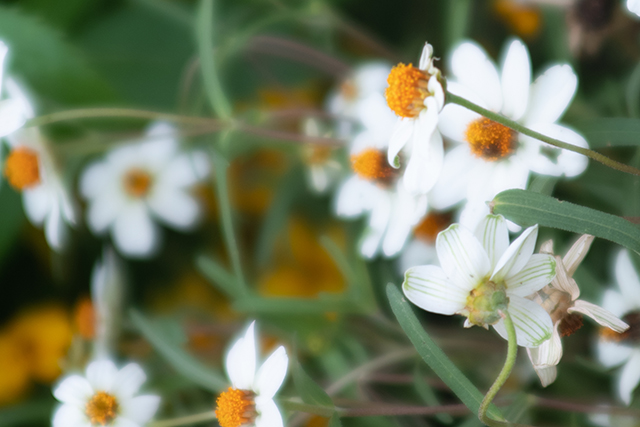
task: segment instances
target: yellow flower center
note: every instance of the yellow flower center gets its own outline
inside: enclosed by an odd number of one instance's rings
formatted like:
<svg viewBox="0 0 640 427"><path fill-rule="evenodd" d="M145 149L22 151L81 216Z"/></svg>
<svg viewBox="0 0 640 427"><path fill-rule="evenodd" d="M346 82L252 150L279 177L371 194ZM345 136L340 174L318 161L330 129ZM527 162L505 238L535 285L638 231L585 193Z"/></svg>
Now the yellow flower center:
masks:
<svg viewBox="0 0 640 427"><path fill-rule="evenodd" d="M119 407L117 400L114 396L104 392L97 392L87 404L85 412L91 423L93 425L99 424L103 426L111 423L116 418Z"/></svg>
<svg viewBox="0 0 640 427"><path fill-rule="evenodd" d="M396 170L388 164L385 153L375 149L370 148L364 150L357 154L351 156L352 169L361 177L367 180L377 180L386 183L397 174Z"/></svg>
<svg viewBox="0 0 640 427"><path fill-rule="evenodd" d="M635 311L622 316L621 320L628 324L629 328L625 331L621 333L618 333L608 328L600 328L600 336L602 340L612 342L632 344L636 344L640 343L640 311Z"/></svg>
<svg viewBox="0 0 640 427"><path fill-rule="evenodd" d="M6 176L9 182L15 189L20 190L31 187L40 182L38 155L35 151L24 147L20 147L11 151L5 163L4 175Z"/></svg>
<svg viewBox="0 0 640 427"><path fill-rule="evenodd" d="M451 223L451 215L448 213L442 213L430 212L413 230L415 237L427 243L434 243L437 237L438 233L447 228Z"/></svg>
<svg viewBox="0 0 640 427"><path fill-rule="evenodd" d="M303 154L305 162L309 165L320 165L326 163L330 159L333 152L333 148L329 146L318 145L317 144L308 146L304 151Z"/></svg>
<svg viewBox="0 0 640 427"><path fill-rule="evenodd" d="M131 196L137 198L143 198L148 192L152 183L152 178L150 174L142 169L135 168L128 171L123 178L123 183L125 191Z"/></svg>
<svg viewBox="0 0 640 427"><path fill-rule="evenodd" d="M357 88L353 80L349 79L349 80L344 81L340 87L340 93L347 101L351 101L355 100L358 94Z"/></svg>
<svg viewBox="0 0 640 427"><path fill-rule="evenodd" d="M400 63L392 69L387 79L388 87L385 92L385 96L389 107L397 115L401 117L411 118L415 117L421 112L424 107L424 99L430 95L428 88L428 83L429 77L427 73L415 67L411 64L407 65Z"/></svg>
<svg viewBox="0 0 640 427"><path fill-rule="evenodd" d="M239 427L245 424L253 423L257 414L255 410L254 393L250 391L237 389L229 387L227 391L220 394L216 401L217 404L216 415L218 422L221 427Z"/></svg>
<svg viewBox="0 0 640 427"><path fill-rule="evenodd" d="M476 156L489 161L495 161L507 157L513 153L517 145L515 137L516 133L507 127L489 119L483 117L474 121L469 124L465 133L465 140L469 143L472 153Z"/></svg>
<svg viewBox="0 0 640 427"><path fill-rule="evenodd" d="M464 311L471 323L478 326L492 325L496 323L501 319L500 310L506 310L508 305L509 300L506 294L506 285L502 282L496 283L486 279L470 291Z"/></svg>

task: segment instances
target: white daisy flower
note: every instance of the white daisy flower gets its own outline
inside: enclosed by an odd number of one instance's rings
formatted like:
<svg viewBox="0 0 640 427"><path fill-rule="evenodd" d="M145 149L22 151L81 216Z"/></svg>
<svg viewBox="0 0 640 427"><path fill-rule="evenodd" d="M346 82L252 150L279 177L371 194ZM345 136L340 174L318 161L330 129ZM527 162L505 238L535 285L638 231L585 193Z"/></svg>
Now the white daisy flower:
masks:
<svg viewBox="0 0 640 427"><path fill-rule="evenodd" d="M37 128L24 128L7 136L10 152L5 161L4 168L4 174L11 186L22 193L23 205L25 212L31 223L39 227L44 224L45 236L49 245L56 250L63 249L68 233L68 224L74 225L76 221L76 210L69 191L62 181L59 170L43 136ZM14 81L10 79L5 82L6 88L20 114L25 119L35 117L35 113L30 101L22 88ZM3 121L0 110L0 122Z"/></svg>
<svg viewBox="0 0 640 427"><path fill-rule="evenodd" d="M256 353L255 322L252 322L243 336L236 341L227 355L225 362L225 366L232 385L228 390L220 394L216 401L217 405L216 416L221 427L245 427L249 426L262 427L283 427L283 418L273 399L283 382L287 372L288 360L285 348L281 346L277 348L257 370Z"/></svg>
<svg viewBox="0 0 640 427"><path fill-rule="evenodd" d="M118 370L114 363L109 360L93 361L87 366L85 376L77 375L71 375L62 380L52 393L63 404L55 411L52 423L53 427L143 427L154 415L160 403L160 397L153 395L137 395L140 388L146 380L146 376L139 364L131 363Z"/></svg>
<svg viewBox="0 0 640 427"><path fill-rule="evenodd" d="M316 193L321 194L327 192L339 180L342 170L342 166L334 157L335 147L324 145L311 143L302 147L302 154L303 160L307 167L306 172L308 186ZM304 134L311 137L321 137L321 132L318 122L311 118L304 121Z"/></svg>
<svg viewBox="0 0 640 427"><path fill-rule="evenodd" d="M536 347L551 337L553 325L550 317L544 309L526 297L547 285L555 276L556 260L549 254L533 254L538 231L537 225L526 229L513 243L509 244L508 230L505 219L500 215L487 215L474 233L460 224L454 224L437 236L436 248L441 267L430 265L413 267L406 271L403 289L405 296L414 304L427 311L447 315L460 314L467 317L464 327L492 325L503 338L507 339L507 333L500 312L508 311L513 321L519 346Z"/></svg>
<svg viewBox="0 0 640 427"><path fill-rule="evenodd" d="M583 326L582 315L590 317L602 326L610 329L618 333L624 332L629 326L608 311L594 304L578 299L580 295L580 290L572 276L587 253L594 237L589 235L584 235L576 241L563 258L556 256L556 269L557 275L551 283L529 298L542 306L550 314L554 327L551 339L536 348L527 349L529 357L544 387L555 381L557 374L557 366L562 356L561 337L569 336ZM540 252L553 255L553 243L550 239L541 246Z"/></svg>
<svg viewBox="0 0 640 427"><path fill-rule="evenodd" d="M23 126L28 118L31 118L25 114L28 112L24 110L23 100L14 98L13 94L9 93L7 98L0 101L0 137L8 135L14 132ZM8 79L5 79L4 72L5 62L8 52L8 48L4 42L0 40L0 91L5 88L4 86L8 83Z"/></svg>
<svg viewBox="0 0 640 427"><path fill-rule="evenodd" d="M518 134L506 127L456 104L447 104L440 115L438 126L443 135L460 144L447 153L439 182L432 190L430 199L435 209L446 209L466 199L460 219L461 223L473 229L489 211L486 203L502 190L526 187L530 172L547 175L572 177L582 173L588 164L585 156L569 151L555 148L527 136ZM555 65L549 68L530 85L531 68L527 47L520 40L514 40L507 46L500 73L481 47L471 42L464 42L454 50L451 60L452 77L447 84L447 90L493 112L499 113L535 131L574 145L587 148L586 140L572 129L556 123L571 102L577 87L577 78L569 65Z"/></svg>
<svg viewBox="0 0 640 427"><path fill-rule="evenodd" d="M104 234L109 228L117 249L125 255L144 258L152 256L159 246L159 231L153 219L157 219L171 227L180 230L190 230L197 224L201 213L200 205L189 192L192 187L203 179L210 172L207 156L201 152L184 153L180 152L175 129L167 123L157 122L148 129L146 136L150 141L129 144L114 149L102 159L87 167L80 178L80 191L89 202L87 221L90 228L95 234Z"/></svg>
<svg viewBox="0 0 640 427"><path fill-rule="evenodd" d="M418 265L437 264L438 260L435 244L438 233L444 230L452 223L450 213L440 213L433 211L429 211L412 230L412 239L407 243L398 260L399 273L403 275L405 271L414 266Z"/></svg>
<svg viewBox="0 0 640 427"><path fill-rule="evenodd" d="M628 251L624 250L618 254L615 264L615 276L618 290L606 290L603 299L603 307L630 325L624 333L618 334L607 329L603 329L597 347L598 357L601 363L608 367L623 365L617 376L617 389L618 395L623 402L629 405L632 399L632 393L640 381L640 279L634 267Z"/></svg>
<svg viewBox="0 0 640 427"><path fill-rule="evenodd" d="M418 67L401 63L392 69L388 78L388 87L385 93L388 106L399 117L390 140L387 154L389 164L396 168L400 167L401 159L397 156L408 143L411 147L411 152L402 181L409 192L424 194L429 191L436 182L442 169L444 152L442 137L437 128L438 122L438 114L444 106L444 90L440 81L442 72L434 66L433 47L425 42Z"/></svg>
<svg viewBox="0 0 640 427"><path fill-rule="evenodd" d="M92 272L91 285L91 297L95 314L95 333L93 353L93 358L97 360L107 358L112 356L120 325L119 321L121 316L122 302L124 289L123 276L120 263L114 251L110 248L104 248L102 260L97 261Z"/></svg>
<svg viewBox="0 0 640 427"><path fill-rule="evenodd" d="M360 244L360 251L365 258L373 258L381 248L384 255L390 257L401 251L414 225L418 223L427 211L427 196L410 194L398 180L398 171L387 164L385 151L388 141L379 134L365 130L355 138L351 153L352 166L355 173L344 181L337 191L335 209L338 216L349 218L356 218L364 215L368 215L368 225Z"/></svg>

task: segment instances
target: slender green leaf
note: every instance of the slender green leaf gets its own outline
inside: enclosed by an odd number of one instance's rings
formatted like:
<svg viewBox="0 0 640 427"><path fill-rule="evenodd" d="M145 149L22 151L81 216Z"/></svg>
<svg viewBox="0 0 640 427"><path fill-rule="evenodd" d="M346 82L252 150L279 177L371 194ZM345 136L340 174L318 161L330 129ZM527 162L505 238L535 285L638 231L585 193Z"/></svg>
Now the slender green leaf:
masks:
<svg viewBox="0 0 640 427"><path fill-rule="evenodd" d="M422 400L429 406L438 406L441 404L434 391L425 380L425 371L422 364L417 364L414 370L413 381L416 391ZM454 421L450 414L443 413L441 414L436 414L435 417L439 421L445 424L450 424Z"/></svg>
<svg viewBox="0 0 640 427"><path fill-rule="evenodd" d="M145 317L142 313L134 309L130 313L133 324L169 364L178 372L188 379L204 388L214 392L219 392L227 387L228 383L219 373L205 365L182 349L177 340L175 334L168 334L166 326L150 320Z"/></svg>
<svg viewBox="0 0 640 427"><path fill-rule="evenodd" d="M479 391L451 361L430 337L418 320L409 303L395 285L388 283L386 289L391 308L402 328L422 358L434 372L473 413L477 413L484 396ZM489 409L488 414L495 419L503 420L504 418L498 409L492 404Z"/></svg>
<svg viewBox="0 0 640 427"><path fill-rule="evenodd" d="M240 296L240 289L237 280L218 262L210 257L203 255L196 257L196 265L200 272L214 285L229 297L236 298Z"/></svg>
<svg viewBox="0 0 640 427"><path fill-rule="evenodd" d="M317 384L311 378L302 368L299 363L295 363L292 374L295 386L298 393L303 401L308 404L329 408L334 408L333 402L329 395Z"/></svg>
<svg viewBox="0 0 640 427"><path fill-rule="evenodd" d="M586 121L581 121L574 124L574 126L587 140L591 149L609 147L632 146L636 146L640 144L640 119L626 118L597 118Z"/></svg>
<svg viewBox="0 0 640 427"><path fill-rule="evenodd" d="M196 20L196 36L198 47L201 69L206 93L211 106L217 115L222 118L227 118L231 116L232 110L231 106L224 93L219 79L218 70L215 63L214 54L214 29L213 31L215 6L213 0L202 0L200 6Z"/></svg>
<svg viewBox="0 0 640 427"><path fill-rule="evenodd" d="M640 254L640 230L631 223L623 218L589 208L562 201L548 196L524 190L512 189L498 194L491 203L493 212L504 216L522 226L530 226L536 224L543 226L560 229L581 234L590 234L614 242L634 251Z"/></svg>
<svg viewBox="0 0 640 427"><path fill-rule="evenodd" d="M337 412L335 412L330 419L328 425L328 427L341 427L342 425L340 418Z"/></svg>

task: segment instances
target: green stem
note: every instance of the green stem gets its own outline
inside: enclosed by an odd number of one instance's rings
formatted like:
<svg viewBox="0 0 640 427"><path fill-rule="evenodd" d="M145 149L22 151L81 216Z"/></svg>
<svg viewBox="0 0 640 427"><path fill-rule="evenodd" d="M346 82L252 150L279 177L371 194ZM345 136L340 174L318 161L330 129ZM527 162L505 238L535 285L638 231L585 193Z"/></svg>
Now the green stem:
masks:
<svg viewBox="0 0 640 427"><path fill-rule="evenodd" d="M336 409L328 407L309 404L293 400L280 400L281 407L290 411L310 413L311 414L317 415L328 418L332 416Z"/></svg>
<svg viewBox="0 0 640 427"><path fill-rule="evenodd" d="M492 401L509 376L515 363L517 352L517 341L515 328L508 311L500 312L507 332L508 340L508 349L506 361L500 373L491 387L485 396L478 410L478 416L481 421L487 425L493 427L500 427L511 424L500 421L493 420L487 416L487 411Z"/></svg>
<svg viewBox="0 0 640 427"><path fill-rule="evenodd" d="M186 416L172 419L156 421L149 423L149 427L174 427L195 424L202 423L208 421L215 420L216 416L215 411L207 411L207 412Z"/></svg>
<svg viewBox="0 0 640 427"><path fill-rule="evenodd" d="M457 104L484 116L517 132L539 140L556 147L581 154L614 169L627 173L640 176L640 170L616 161L592 150L566 143L531 130L519 123L494 112L490 111L454 94L447 92L446 97L447 102Z"/></svg>

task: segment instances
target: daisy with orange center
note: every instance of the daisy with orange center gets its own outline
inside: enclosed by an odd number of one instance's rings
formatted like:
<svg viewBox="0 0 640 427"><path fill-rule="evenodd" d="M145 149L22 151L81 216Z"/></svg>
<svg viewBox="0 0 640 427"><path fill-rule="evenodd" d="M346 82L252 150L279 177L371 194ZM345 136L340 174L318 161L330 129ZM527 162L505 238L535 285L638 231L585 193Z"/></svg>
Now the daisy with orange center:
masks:
<svg viewBox="0 0 640 427"><path fill-rule="evenodd" d="M423 49L418 67L401 63L392 69L387 79L388 85L385 95L388 106L398 117L388 148L387 157L389 164L396 168L400 166L401 160L398 156L403 147L408 153L408 159L402 182L408 191L417 194L427 193L436 182L442 169L444 151L442 137L437 128L438 116L444 105L444 90L442 86L440 70L434 66L433 49L427 42Z"/></svg>
<svg viewBox="0 0 640 427"><path fill-rule="evenodd" d="M252 322L242 337L235 342L227 355L225 362L227 373L232 385L216 399L216 416L221 427L239 427L244 426L267 427L283 427L283 418L273 399L285 379L288 363L288 359L285 348L281 346L277 348L257 370L257 356L255 332L255 322Z"/></svg>
<svg viewBox="0 0 640 427"><path fill-rule="evenodd" d="M456 104L447 104L439 115L438 126L444 136L457 144L446 154L440 180L429 195L435 209L448 209L461 202L465 202L459 221L473 229L488 212L486 203L503 190L514 188L525 188L531 172L547 175L572 177L582 173L587 165L587 159L579 154L550 147L535 139L519 134L504 126ZM569 128L556 123L568 106L577 88L577 78L569 65L555 65L549 68L532 83L530 60L526 46L520 40L513 40L508 45L499 70L481 47L472 42L461 43L452 53L450 68L452 74L447 83L447 90L489 110L503 115L545 135L582 147L588 147L585 138Z"/></svg>
<svg viewBox="0 0 640 427"><path fill-rule="evenodd" d="M52 427L105 427L112 426L143 427L154 415L160 403L160 397L153 395L137 395L138 391L146 379L146 375L139 365L131 363L119 369L109 360L94 361L88 365L84 376L76 374L65 377L54 390L52 395L63 404L53 414Z"/></svg>

